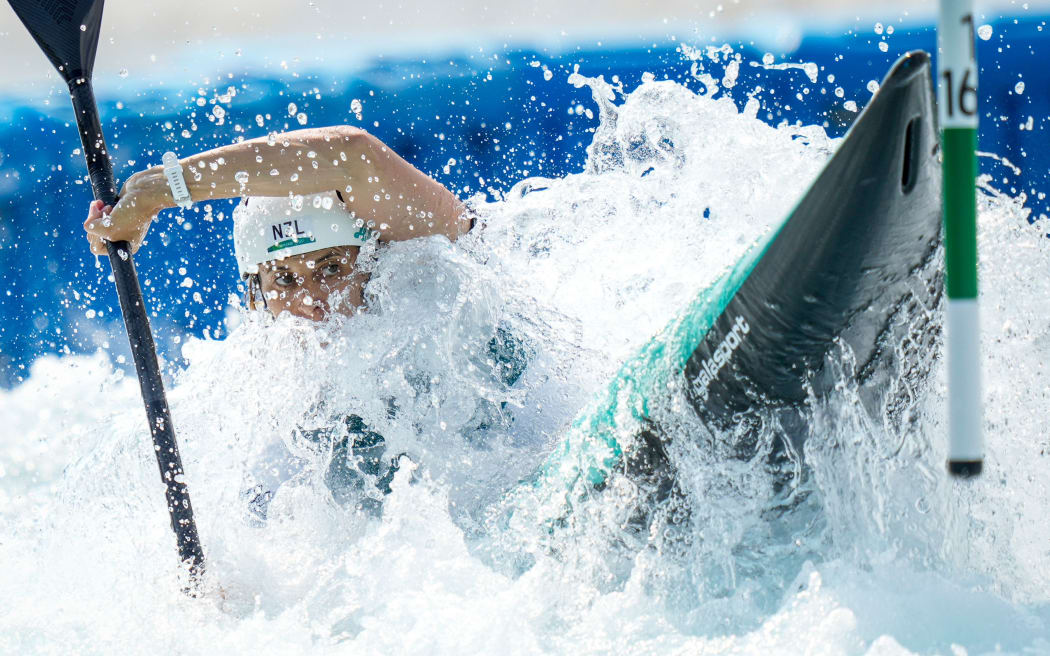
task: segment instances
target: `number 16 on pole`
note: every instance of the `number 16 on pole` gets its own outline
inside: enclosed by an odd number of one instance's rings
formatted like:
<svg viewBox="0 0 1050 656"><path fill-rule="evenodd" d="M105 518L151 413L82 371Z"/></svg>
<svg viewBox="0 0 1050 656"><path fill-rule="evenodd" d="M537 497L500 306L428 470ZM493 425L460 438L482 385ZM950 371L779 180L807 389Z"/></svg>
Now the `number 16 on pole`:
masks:
<svg viewBox="0 0 1050 656"><path fill-rule="evenodd" d="M980 373L978 296L977 291L977 241L976 218L977 75L972 0L940 0L938 100L942 150L943 202L945 241L947 302L946 333L949 409L949 444L948 467L952 475L963 477L977 476L981 471L984 453Z"/></svg>

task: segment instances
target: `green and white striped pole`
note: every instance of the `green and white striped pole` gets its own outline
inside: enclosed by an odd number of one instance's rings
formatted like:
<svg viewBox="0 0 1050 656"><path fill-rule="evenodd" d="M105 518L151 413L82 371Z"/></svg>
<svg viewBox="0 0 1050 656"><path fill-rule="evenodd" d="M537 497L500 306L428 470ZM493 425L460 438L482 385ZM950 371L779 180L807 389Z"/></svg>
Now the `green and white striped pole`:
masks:
<svg viewBox="0 0 1050 656"><path fill-rule="evenodd" d="M972 0L940 0L938 100L942 150L943 212L945 226L946 284L948 293L946 334L949 402L949 444L948 469L953 476L972 477L981 473L984 453L979 353L979 319L977 293L977 244L976 215L977 77Z"/></svg>

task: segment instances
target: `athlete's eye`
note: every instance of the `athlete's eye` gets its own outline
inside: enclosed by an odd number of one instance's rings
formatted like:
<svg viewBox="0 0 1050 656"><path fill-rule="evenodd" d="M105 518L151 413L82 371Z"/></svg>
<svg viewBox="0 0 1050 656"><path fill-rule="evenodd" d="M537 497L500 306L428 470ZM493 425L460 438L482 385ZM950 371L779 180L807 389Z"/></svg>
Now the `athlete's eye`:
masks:
<svg viewBox="0 0 1050 656"><path fill-rule="evenodd" d="M323 276L329 277L337 275L341 273L341 267L339 263L333 263L335 262L326 264L322 269Z"/></svg>
<svg viewBox="0 0 1050 656"><path fill-rule="evenodd" d="M274 278L274 284L280 287L288 288L297 284L297 279L291 272L283 272L278 274Z"/></svg>

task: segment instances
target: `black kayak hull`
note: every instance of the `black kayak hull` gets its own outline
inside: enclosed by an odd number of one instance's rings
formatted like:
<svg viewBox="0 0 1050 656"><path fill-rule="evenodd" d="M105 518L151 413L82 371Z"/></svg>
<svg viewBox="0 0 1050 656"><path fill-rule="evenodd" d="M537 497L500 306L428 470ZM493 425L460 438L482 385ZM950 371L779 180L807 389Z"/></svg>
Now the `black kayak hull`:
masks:
<svg viewBox="0 0 1050 656"><path fill-rule="evenodd" d="M804 197L784 220L632 357L582 412L537 475L514 490L505 501L544 524L563 523L580 497L605 488L613 476L626 476L640 493L637 506L651 508L675 493L675 469L667 448L670 441L686 437L694 446L724 457L748 460L763 454L771 463L788 462L778 487L797 486L810 407L847 381L870 412L894 412L893 392L901 378L923 381L935 359L941 331L934 315L943 294L943 275L938 256L942 238L939 145L929 55L917 51L900 58Z"/></svg>

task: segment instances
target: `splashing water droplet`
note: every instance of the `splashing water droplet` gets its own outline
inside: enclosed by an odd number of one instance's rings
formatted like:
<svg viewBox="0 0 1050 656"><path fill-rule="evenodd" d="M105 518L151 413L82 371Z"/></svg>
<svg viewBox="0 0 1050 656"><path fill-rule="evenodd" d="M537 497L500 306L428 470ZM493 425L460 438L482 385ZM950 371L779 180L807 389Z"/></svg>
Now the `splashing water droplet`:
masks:
<svg viewBox="0 0 1050 656"><path fill-rule="evenodd" d="M247 171L237 171L234 176L235 180L243 187L249 182L250 177Z"/></svg>
<svg viewBox="0 0 1050 656"><path fill-rule="evenodd" d="M119 77L123 78L127 78L129 74L129 72L127 68L121 68L118 73Z"/></svg>
<svg viewBox="0 0 1050 656"><path fill-rule="evenodd" d="M883 52L887 52L888 50L888 43L884 41L880 41L878 45L879 50Z"/></svg>
<svg viewBox="0 0 1050 656"><path fill-rule="evenodd" d="M845 101L843 105L846 110L854 113L858 111L858 107L855 101L849 100L851 101Z"/></svg>
<svg viewBox="0 0 1050 656"><path fill-rule="evenodd" d="M300 125L304 125L306 124L308 119L306 114L304 113L299 113L296 115L296 119Z"/></svg>
<svg viewBox="0 0 1050 656"><path fill-rule="evenodd" d="M873 94L877 92L880 86L877 80L870 80L867 84L866 88Z"/></svg>
<svg viewBox="0 0 1050 656"><path fill-rule="evenodd" d="M1021 94L1024 92L1025 88L1025 83L1022 81L1020 81L1015 85L1014 90L1016 94Z"/></svg>
<svg viewBox="0 0 1050 656"><path fill-rule="evenodd" d="M294 116L297 112L297 105L294 103L289 103L287 109L289 116Z"/></svg>
<svg viewBox="0 0 1050 656"><path fill-rule="evenodd" d="M977 32L979 38L986 41L990 39L993 33L993 29L991 25L985 24L978 27Z"/></svg>

